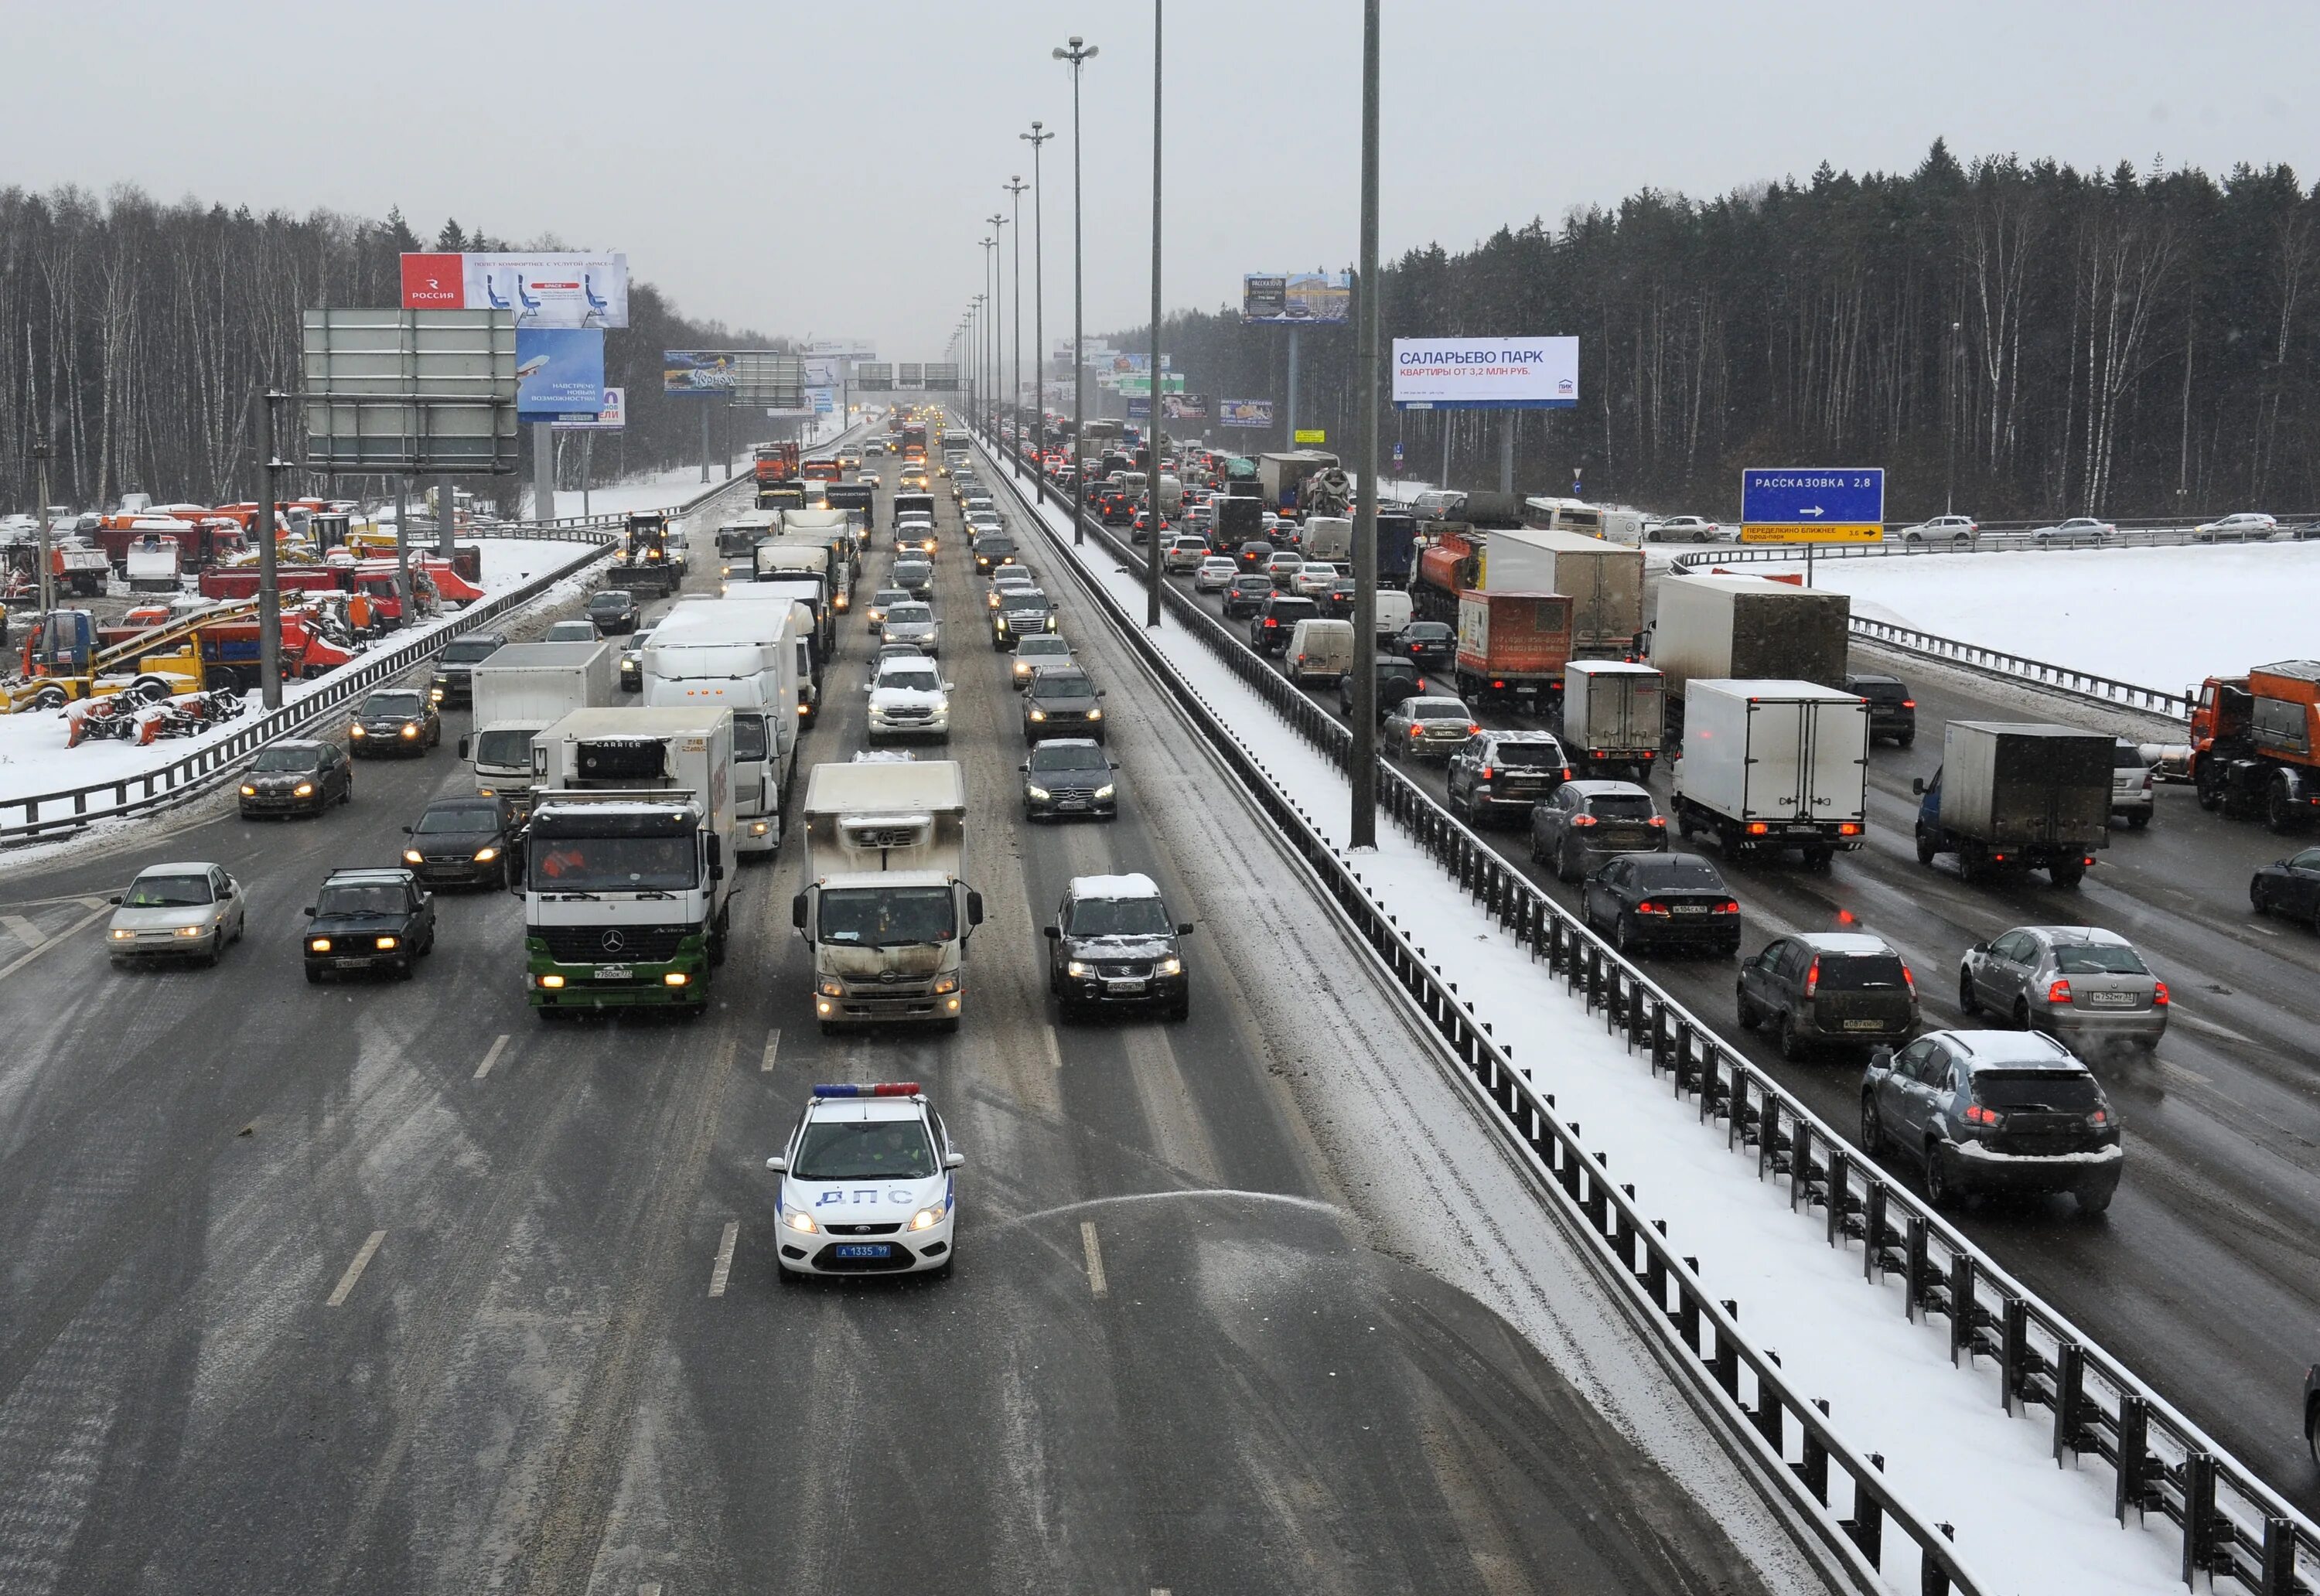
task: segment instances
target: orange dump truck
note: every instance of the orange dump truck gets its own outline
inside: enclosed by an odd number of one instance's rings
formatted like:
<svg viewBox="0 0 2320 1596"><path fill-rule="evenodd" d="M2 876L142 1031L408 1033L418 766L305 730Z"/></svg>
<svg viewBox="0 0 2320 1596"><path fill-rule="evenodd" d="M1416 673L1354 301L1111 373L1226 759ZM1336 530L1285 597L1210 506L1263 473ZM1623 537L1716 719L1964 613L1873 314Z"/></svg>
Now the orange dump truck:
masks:
<svg viewBox="0 0 2320 1596"><path fill-rule="evenodd" d="M2207 677L2198 693L2190 718L2192 752L2189 773L2202 807L2234 816L2262 816L2275 831L2291 831L2320 813L2320 660L2293 660L2254 668L2243 677Z"/></svg>

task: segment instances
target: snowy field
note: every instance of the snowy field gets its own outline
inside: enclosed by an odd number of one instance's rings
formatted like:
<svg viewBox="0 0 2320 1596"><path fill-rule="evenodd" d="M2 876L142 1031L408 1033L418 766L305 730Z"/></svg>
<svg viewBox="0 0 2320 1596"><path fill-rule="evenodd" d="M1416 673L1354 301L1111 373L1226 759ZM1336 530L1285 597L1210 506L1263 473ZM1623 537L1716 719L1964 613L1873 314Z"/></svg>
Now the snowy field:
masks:
<svg viewBox="0 0 2320 1596"><path fill-rule="evenodd" d="M70 748L65 711L32 711L0 718L0 809L14 801L95 783L133 777L177 761L209 741L230 736L257 712L255 695L242 721L229 723L199 738L159 739L148 747L104 739ZM589 546L566 540L483 539L483 587L494 595L588 558L594 550ZM410 632L393 633L391 646L453 625L458 611ZM285 684L285 703L294 703L331 679ZM577 573L550 593L585 586L586 575ZM358 654L352 667L361 666L368 651Z"/></svg>
<svg viewBox="0 0 2320 1596"><path fill-rule="evenodd" d="M1675 1100L1649 1067L1547 978L1530 954L1447 883L1439 866L1404 834L1390 829L1355 867L1371 896L1433 956L1457 962L1461 998L1500 1036L1523 1038L1514 1053L1621 1179L1632 1180L1646 1210L1663 1216L1680 1251L1702 1259L1701 1280L1740 1305L1740 1321L1761 1347L1776 1348L1792 1385L1830 1403L1830 1421L1857 1451L1882 1454L1889 1483L1924 1519L1955 1524L1959 1555L1991 1591L2101 1591L2119 1596L2180 1590L2180 1537L2170 1525L2122 1531L2112 1519L2111 1473L2098 1463L2056 1468L2047 1424L2007 1418L1999 1407L1993 1365L1953 1370L1944 1328L1907 1320L1898 1281L1864 1284L1857 1250L1827 1247L1820 1216L1791 1212L1784 1183L1758 1181L1754 1153L1735 1156L1721 1122L1701 1123L1696 1104ZM1173 623L1148 636L1261 760L1272 780L1343 846L1346 807L1344 778L1195 639ZM1143 587L1092 544L1081 561L1134 615L1143 613ZM1916 1590L1910 1557L1898 1553L1889 1581L1896 1593ZM1484 1282L1461 1279L1462 1262L1440 1260L1447 1276L1488 1301ZM1071 558L1068 518L1041 507L1051 526L1066 533L1057 554ZM1863 567L1930 565L1915 559L1861 562Z"/></svg>
<svg viewBox="0 0 2320 1596"><path fill-rule="evenodd" d="M2320 582L2320 541L1871 558L1816 562L1815 585L1853 594L1854 613L2161 691L2179 692L2211 675L2238 675L2252 665L2320 655L2320 632L2311 595ZM1784 567L1782 563L1745 567L1753 573Z"/></svg>

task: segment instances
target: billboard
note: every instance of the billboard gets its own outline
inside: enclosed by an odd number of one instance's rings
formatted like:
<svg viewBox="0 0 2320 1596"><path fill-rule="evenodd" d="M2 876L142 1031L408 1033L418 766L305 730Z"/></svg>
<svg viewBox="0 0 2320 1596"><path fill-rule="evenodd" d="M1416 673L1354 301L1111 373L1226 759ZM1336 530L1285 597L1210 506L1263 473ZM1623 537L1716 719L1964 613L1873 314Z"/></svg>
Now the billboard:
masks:
<svg viewBox="0 0 2320 1596"><path fill-rule="evenodd" d="M400 260L404 309L510 310L520 328L626 328L629 324L629 274L624 253L404 253Z"/></svg>
<svg viewBox="0 0 2320 1596"><path fill-rule="evenodd" d="M1207 395L1164 393L1162 413L1164 419L1174 421L1205 421L1209 415L1209 404Z"/></svg>
<svg viewBox="0 0 2320 1596"><path fill-rule="evenodd" d="M1311 272L1282 275L1245 275L1242 318L1244 324L1340 325L1350 319L1350 274Z"/></svg>
<svg viewBox="0 0 2320 1596"><path fill-rule="evenodd" d="M515 330L518 386L517 409L520 422L550 422L566 413L594 414L602 408L604 382L604 334L601 328L529 327L519 323Z"/></svg>
<svg viewBox="0 0 2320 1596"><path fill-rule="evenodd" d="M852 360L875 359L876 356L875 345L871 340L849 338L833 338L810 340L805 344L803 352L806 356Z"/></svg>
<svg viewBox="0 0 2320 1596"><path fill-rule="evenodd" d="M803 382L810 387L836 387L841 384L840 360L836 357L819 356L809 353L802 359Z"/></svg>
<svg viewBox="0 0 2320 1596"><path fill-rule="evenodd" d="M811 386L804 391L808 406L814 414L826 415L834 413L836 409L836 396L834 389L825 386Z"/></svg>
<svg viewBox="0 0 2320 1596"><path fill-rule="evenodd" d="M625 387L608 386L603 389L603 406L593 416L584 413L560 415L552 424L557 431L618 431L625 429Z"/></svg>
<svg viewBox="0 0 2320 1596"><path fill-rule="evenodd" d="M894 381L893 364L884 362L866 362L856 365L854 385L858 391L873 393L892 391Z"/></svg>
<svg viewBox="0 0 2320 1596"><path fill-rule="evenodd" d="M1148 396L1151 391L1151 384L1148 371L1120 374L1113 385L1121 394L1130 396ZM1164 369L1162 376L1162 390L1164 394L1182 394L1186 386L1183 374Z"/></svg>
<svg viewBox="0 0 2320 1596"><path fill-rule="evenodd" d="M735 355L729 351L689 350L664 350L664 394L689 394L707 396L730 396L735 383Z"/></svg>
<svg viewBox="0 0 2320 1596"><path fill-rule="evenodd" d="M1578 396L1579 340L1575 337L1398 339L1392 340L1392 404L1400 409L1574 408Z"/></svg>
<svg viewBox="0 0 2320 1596"><path fill-rule="evenodd" d="M303 312L301 376L307 467L324 472L512 472L516 462L516 336L512 315L484 311L333 308Z"/></svg>
<svg viewBox="0 0 2320 1596"><path fill-rule="evenodd" d="M1149 420L1151 401L1148 396L1141 398L1129 398L1126 403L1126 416L1131 420Z"/></svg>
<svg viewBox="0 0 2320 1596"><path fill-rule="evenodd" d="M953 362L925 363L924 369L924 383L927 389L940 391L957 390L961 385L958 364Z"/></svg>
<svg viewBox="0 0 2320 1596"><path fill-rule="evenodd" d="M1226 398L1219 400L1217 419L1221 425L1229 427L1269 429L1274 425L1274 401L1261 399L1238 399Z"/></svg>

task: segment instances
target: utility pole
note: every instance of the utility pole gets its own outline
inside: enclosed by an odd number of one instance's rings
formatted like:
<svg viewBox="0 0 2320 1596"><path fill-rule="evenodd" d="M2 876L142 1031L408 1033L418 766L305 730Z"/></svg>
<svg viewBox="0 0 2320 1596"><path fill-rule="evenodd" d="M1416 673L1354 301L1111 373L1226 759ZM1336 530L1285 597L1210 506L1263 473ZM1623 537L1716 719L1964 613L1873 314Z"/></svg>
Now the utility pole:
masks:
<svg viewBox="0 0 2320 1596"><path fill-rule="evenodd" d="M555 444L550 422L535 422L533 428L534 520L544 523L556 518ZM707 481L705 447L702 480Z"/></svg>
<svg viewBox="0 0 2320 1596"><path fill-rule="evenodd" d="M1004 320L1000 310L1002 272L999 254L1007 221L1003 213L995 213L986 220L993 232L988 242L989 284L992 324L989 346L992 372L991 392L993 400L992 434L997 440L1005 402L1001 390L1003 384L1003 347Z"/></svg>
<svg viewBox="0 0 2320 1596"><path fill-rule="evenodd" d="M410 477L399 475L395 479L397 594L403 614L407 618L415 617L409 571L409 521Z"/></svg>
<svg viewBox="0 0 2320 1596"><path fill-rule="evenodd" d="M1163 372L1161 349L1162 323L1162 177L1163 0L1154 0L1154 39L1152 244L1149 414L1150 463L1147 474L1147 539L1145 551L1147 567L1147 627L1156 628L1161 622L1161 497L1159 487L1165 448L1162 413Z"/></svg>
<svg viewBox="0 0 2320 1596"><path fill-rule="evenodd" d="M1354 549L1355 585L1348 842L1354 848L1374 848L1376 841L1377 694L1375 635L1378 576L1377 517L1379 441L1378 397L1380 301L1378 269L1379 190L1380 0L1364 0L1359 242L1360 264L1357 345L1360 459Z"/></svg>
<svg viewBox="0 0 2320 1596"><path fill-rule="evenodd" d="M1029 186L1016 174L1004 187L1013 196L1014 209L1012 343L1012 379L1008 398L1018 418L1017 435L1010 446L1015 472L1019 477L1023 475L1021 449L1022 432L1020 419L1020 403L1021 388L1020 267L1020 197Z"/></svg>
<svg viewBox="0 0 2320 1596"><path fill-rule="evenodd" d="M43 620L55 606L52 551L52 534L50 510L50 496L48 467L51 450L47 428L42 425L31 449L36 470L37 509L39 534L37 542L39 603Z"/></svg>
<svg viewBox="0 0 2320 1596"><path fill-rule="evenodd" d="M1960 397L1959 369L1962 353L1962 322L1953 321L1949 329L1951 349L1946 372L1948 394L1946 405L1947 461L1945 485L1944 515L1954 513L1954 502L1956 425Z"/></svg>
<svg viewBox="0 0 2320 1596"><path fill-rule="evenodd" d="M1514 490L1515 429L1517 412L1510 409L1503 413L1500 441L1500 491L1511 495Z"/></svg>
<svg viewBox="0 0 2320 1596"><path fill-rule="evenodd" d="M1282 446L1284 450L1295 449L1298 415L1298 397L1300 384L1300 358L1299 329L1292 324L1288 331L1286 399L1284 422L1285 432Z"/></svg>
<svg viewBox="0 0 2320 1596"><path fill-rule="evenodd" d="M1044 338L1043 204L1040 183L1040 146L1056 135L1042 131L1042 122L1035 119L1029 132L1018 136L1031 144L1034 158L1035 248L1034 337L1033 340L1036 439L1038 450L1038 472L1044 477L1047 450L1047 425L1044 395L1045 346Z"/></svg>
<svg viewBox="0 0 2320 1596"><path fill-rule="evenodd" d="M276 533L276 468L273 404L278 395L268 387L259 394L259 496L256 517L260 560L259 586L259 641L262 704L268 711L280 708L283 701L280 660L280 615Z"/></svg>
<svg viewBox="0 0 2320 1596"><path fill-rule="evenodd" d="M439 474L437 480L438 504L435 527L436 532L437 552L447 560L453 555L456 533L456 496L451 476Z"/></svg>
<svg viewBox="0 0 2320 1596"><path fill-rule="evenodd" d="M1057 48L1051 52L1056 59L1068 61L1072 68L1074 118L1074 430L1072 444L1074 544L1085 543L1085 500L1083 442L1085 369L1083 353L1083 249L1081 188L1081 139L1080 84L1084 62L1099 54L1097 46L1084 45L1080 35L1068 39L1068 48Z"/></svg>

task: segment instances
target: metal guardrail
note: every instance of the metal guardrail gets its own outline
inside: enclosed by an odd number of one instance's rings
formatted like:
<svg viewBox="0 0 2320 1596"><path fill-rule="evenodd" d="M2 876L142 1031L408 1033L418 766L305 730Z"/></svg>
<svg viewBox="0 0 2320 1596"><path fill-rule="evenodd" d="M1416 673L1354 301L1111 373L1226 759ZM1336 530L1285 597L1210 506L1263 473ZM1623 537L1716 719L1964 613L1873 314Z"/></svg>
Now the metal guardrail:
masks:
<svg viewBox="0 0 2320 1596"><path fill-rule="evenodd" d="M2114 1512L2121 1525L2157 1511L2181 1529L2181 1574L2188 1589L2200 1573L2257 1596L2312 1596L2320 1591L2320 1531L2207 1435L2013 1276L1609 947L1399 770L1379 764L1380 806L1561 984L1667 1080L1674 1098L1695 1100L1701 1121L1724 1120L1729 1149L1754 1161L1758 1179L1785 1181L1792 1211L1819 1211L1829 1247L1860 1246L1864 1282L1899 1275L1906 1316L1944 1320L1953 1365L1995 1364L2005 1411L2045 1410L2057 1465L2097 1455L2114 1468ZM1811 1407L1741 1344L1735 1320L1708 1301L1690 1260L1669 1258L1665 1242L1553 1109L1421 948L1414 947L1256 760L1131 621L1119 628L1216 742L1465 1065L1516 1138L1531 1149L1665 1321L1677 1327L1694 1374L1706 1369L1726 1404L1808 1490L1821 1522L1829 1518L1828 1462L1852 1480L1854 1515L1835 1524L1880 1569L1880 1514L1918 1546L1924 1591L1977 1590L1950 1554L1946 1529L1909 1515L1881 1484L1875 1459L1844 1452ZM1163 583L1164 603L1238 676L1341 769L1350 761L1352 734L1172 583ZM1094 521L1089 529L1126 567L1141 570L1142 558ZM1065 562L1115 617L1111 596L1066 557ZM1744 1364L1754 1390L1754 1406L1742 1402ZM1072 508L1042 480L1039 494Z"/></svg>
<svg viewBox="0 0 2320 1596"><path fill-rule="evenodd" d="M2189 546L2212 547L2309 540L2320 534L2320 519L2283 520L2270 537L2201 539L2188 526L2123 526L2112 533L2091 539L2071 538L2043 541L2035 527L1983 528L1971 537L1932 536L1917 541L1906 539L1901 529L1889 529L1882 541L1874 543L1813 545L1815 559L1831 559L2020 552L2067 552L2110 549ZM1768 561L1794 562L1804 558L1804 546L1793 544L1711 544L1676 558L1672 564L1686 570L1707 565Z"/></svg>
<svg viewBox="0 0 2320 1596"><path fill-rule="evenodd" d="M2147 687L1879 621L1853 616L1850 622L1853 636L2107 705L2141 710L2188 722L2193 703L2186 695Z"/></svg>

